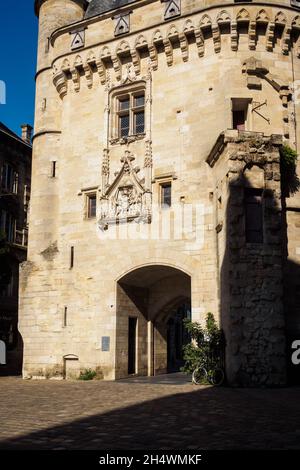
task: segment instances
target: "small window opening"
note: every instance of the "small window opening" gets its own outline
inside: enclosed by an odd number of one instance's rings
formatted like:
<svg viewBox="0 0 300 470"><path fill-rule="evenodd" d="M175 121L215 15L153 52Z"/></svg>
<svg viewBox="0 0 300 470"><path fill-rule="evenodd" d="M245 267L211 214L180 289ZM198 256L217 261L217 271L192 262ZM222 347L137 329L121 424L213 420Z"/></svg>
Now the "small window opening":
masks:
<svg viewBox="0 0 300 470"><path fill-rule="evenodd" d="M172 186L171 182L166 182L168 183L162 183L161 186L161 207L164 208L170 208L172 204Z"/></svg>
<svg viewBox="0 0 300 470"><path fill-rule="evenodd" d="M56 177L56 161L52 161L51 168L51 177L54 178Z"/></svg>
<svg viewBox="0 0 300 470"><path fill-rule="evenodd" d="M74 266L74 248L72 245L71 249L70 258L70 268L71 270Z"/></svg>
<svg viewBox="0 0 300 470"><path fill-rule="evenodd" d="M248 99L239 99L235 98L233 99L232 100L232 128L238 130L243 131L248 130L247 127L248 111L250 100Z"/></svg>
<svg viewBox="0 0 300 470"><path fill-rule="evenodd" d="M63 325L65 327L69 326L68 325L68 307L65 307L64 310Z"/></svg>
<svg viewBox="0 0 300 470"><path fill-rule="evenodd" d="M97 205L97 201L96 194L91 194L87 196L87 217L90 218L95 218L96 216Z"/></svg>
<svg viewBox="0 0 300 470"><path fill-rule="evenodd" d="M263 190L250 188L245 190L245 219L246 243L263 243Z"/></svg>

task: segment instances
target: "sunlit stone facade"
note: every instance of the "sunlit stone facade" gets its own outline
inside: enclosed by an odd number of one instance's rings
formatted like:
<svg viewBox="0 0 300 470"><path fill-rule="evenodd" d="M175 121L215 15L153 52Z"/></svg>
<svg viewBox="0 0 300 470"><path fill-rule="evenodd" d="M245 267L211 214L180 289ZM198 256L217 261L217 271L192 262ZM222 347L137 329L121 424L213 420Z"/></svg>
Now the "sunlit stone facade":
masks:
<svg viewBox="0 0 300 470"><path fill-rule="evenodd" d="M180 349L186 340L182 325L184 316L203 323L207 312L213 312L224 330L226 339L226 373L229 384L252 385L277 385L286 383L286 338L300 334L299 305L296 298L300 241L299 195L281 198L280 151L284 143L296 149L299 142L298 81L300 77L300 13L297 1L233 2L182 0L97 1L45 0L36 2L35 9L40 20L33 167L28 262L22 266L20 326L24 341L24 378L71 378L88 368L96 370L106 379L115 379L134 374L151 375L177 369L182 359ZM283 292L292 292L286 303Z"/></svg>

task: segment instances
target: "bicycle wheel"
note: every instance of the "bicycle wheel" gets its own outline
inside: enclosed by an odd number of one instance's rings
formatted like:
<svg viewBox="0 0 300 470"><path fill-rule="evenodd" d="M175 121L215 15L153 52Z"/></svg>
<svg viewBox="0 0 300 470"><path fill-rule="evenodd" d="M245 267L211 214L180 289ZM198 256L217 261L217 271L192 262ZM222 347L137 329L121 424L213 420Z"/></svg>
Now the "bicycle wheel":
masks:
<svg viewBox="0 0 300 470"><path fill-rule="evenodd" d="M204 367L200 367L196 369L195 369L192 375L192 381L195 385L199 385L204 383L207 382L207 372L205 368Z"/></svg>
<svg viewBox="0 0 300 470"><path fill-rule="evenodd" d="M207 376L207 378L210 384L215 386L219 386L223 384L224 380L225 377L224 372L221 368L215 368L217 369L212 369L208 371Z"/></svg>

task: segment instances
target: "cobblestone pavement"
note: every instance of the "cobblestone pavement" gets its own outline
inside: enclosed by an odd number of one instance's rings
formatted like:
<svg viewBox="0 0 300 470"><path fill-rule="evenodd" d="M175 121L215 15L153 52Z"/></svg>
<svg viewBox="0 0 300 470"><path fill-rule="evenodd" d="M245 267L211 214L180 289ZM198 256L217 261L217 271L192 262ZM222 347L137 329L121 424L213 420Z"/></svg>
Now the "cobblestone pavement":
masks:
<svg viewBox="0 0 300 470"><path fill-rule="evenodd" d="M151 380L139 379L116 382L64 382L44 381L40 382L24 381L18 378L0 378L0 449L93 449L97 450L168 449L260 449L264 448L283 449L300 449L300 388L266 390L195 387L182 377L170 376Z"/></svg>

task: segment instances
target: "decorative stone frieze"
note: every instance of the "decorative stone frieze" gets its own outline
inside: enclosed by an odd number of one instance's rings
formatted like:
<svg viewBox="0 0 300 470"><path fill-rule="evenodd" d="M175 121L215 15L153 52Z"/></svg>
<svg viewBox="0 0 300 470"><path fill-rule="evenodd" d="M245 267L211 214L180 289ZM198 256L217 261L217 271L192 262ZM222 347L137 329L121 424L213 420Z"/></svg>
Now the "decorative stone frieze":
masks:
<svg viewBox="0 0 300 470"><path fill-rule="evenodd" d="M161 26L153 32L150 31L137 37L133 35L128 36L127 41L119 43L114 50L105 45L99 52L96 46L94 52L95 62L95 67L91 68L87 65L90 51L82 51L80 58L83 73L88 75L86 82L89 87L93 86L91 73L99 73L101 84L105 84L107 79L107 69L111 63L117 80L122 80L123 58L125 54L134 66L136 74L140 74L140 63L141 51L146 52L150 58L152 70L157 70L158 64L158 55L164 50L167 66L172 66L174 61L174 49L179 44L183 62L188 62L190 54L190 49L196 45L200 59L205 56L205 44L211 33L215 53L219 54L222 50L223 33L226 32L226 24L230 28L232 51L239 51L239 32L242 25L248 25L248 38L249 50L256 50L259 24L265 26L265 45L266 51L273 51L275 42L275 35L281 35L281 52L285 55L290 53L293 34L300 30L300 16L293 13L288 19L285 12L277 10L272 18L265 10L254 5L244 8L234 8L234 16L226 10L222 10L214 17L207 14L195 15L192 19L184 20L180 18L174 18L174 23L170 26L166 24ZM74 62L78 61L78 55L73 61L71 56L69 57L70 67L66 75L68 80L72 78L76 92L80 89L79 77L75 69L79 67ZM129 29L129 15L115 17L118 23L125 22ZM84 38L85 30L73 32L77 38ZM59 61L54 61L56 71L61 70L63 65L59 65ZM299 39L295 46L299 58L300 54L300 44ZM56 77L55 86L61 90L61 81ZM123 34L126 29L121 29ZM61 96L66 94L60 92Z"/></svg>
<svg viewBox="0 0 300 470"><path fill-rule="evenodd" d="M132 222L133 221L147 223L151 223L151 201L152 199L151 192L145 188L145 179L139 179L138 174L140 170L138 167L133 167L133 163L135 158L129 151L125 151L125 155L121 160L122 166L115 179L111 185L103 189L103 194L100 201L100 214L99 227L103 230L107 230L110 225ZM108 164L106 154L102 169L106 172L102 179L106 181Z"/></svg>

